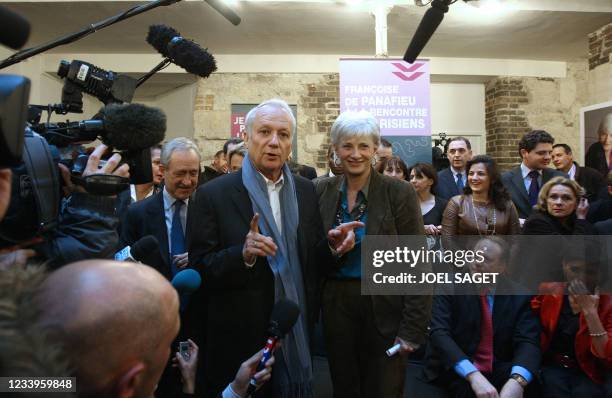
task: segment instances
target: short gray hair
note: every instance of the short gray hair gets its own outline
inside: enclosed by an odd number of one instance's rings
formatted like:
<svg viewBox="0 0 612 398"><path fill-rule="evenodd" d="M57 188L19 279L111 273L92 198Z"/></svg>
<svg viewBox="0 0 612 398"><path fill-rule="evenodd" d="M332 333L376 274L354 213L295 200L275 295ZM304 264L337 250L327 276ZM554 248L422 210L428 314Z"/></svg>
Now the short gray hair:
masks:
<svg viewBox="0 0 612 398"><path fill-rule="evenodd" d="M172 155L175 151L186 151L191 150L195 152L200 160L201 162L201 155L199 149L195 143L191 140L185 137L179 137L173 139L167 143L163 145L160 162L164 167L168 167L170 159Z"/></svg>
<svg viewBox="0 0 612 398"><path fill-rule="evenodd" d="M331 129L331 140L333 145L339 145L342 139L359 136L370 136L377 147L380 143L380 130L378 122L371 113L364 111L345 111L338 116Z"/></svg>
<svg viewBox="0 0 612 398"><path fill-rule="evenodd" d="M249 138L252 136L252 130L253 124L259 110L265 107L272 107L278 109L284 110L288 115L290 119L292 126L291 133L293 138L296 132L296 120L294 115L289 105L284 100L280 99L270 99L261 103L255 107L250 110L247 114L245 120L245 130Z"/></svg>
<svg viewBox="0 0 612 398"><path fill-rule="evenodd" d="M243 158L247 156L247 149L243 146L245 145L241 145L229 153L227 161L230 162L232 157L237 154L237 155L241 155Z"/></svg>

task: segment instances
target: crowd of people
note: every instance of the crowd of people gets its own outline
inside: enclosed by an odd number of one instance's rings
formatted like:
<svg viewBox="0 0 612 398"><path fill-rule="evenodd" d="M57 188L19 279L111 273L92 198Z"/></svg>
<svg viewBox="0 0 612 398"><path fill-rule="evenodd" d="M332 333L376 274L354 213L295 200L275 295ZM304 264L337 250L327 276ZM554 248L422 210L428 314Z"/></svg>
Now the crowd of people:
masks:
<svg viewBox="0 0 612 398"><path fill-rule="evenodd" d="M607 247L589 236L612 236L612 171L578 166L570 147L542 129L525 133L517 147L522 163L502 174L492 156L473 154L469 138L453 137L445 149L450 167L438 171L431 163L407 164L381 136L377 120L366 112L342 112L331 126L327 173L318 177L314 169L291 160L292 142L298 125L286 102L276 99L260 103L245 116L245 137L229 139L204 169L199 147L184 136L151 148L153 182L128 188L115 197L98 197L71 185L64 205L87 205L86 212L71 228L73 238L87 242L85 224L100 235L95 245L51 261L52 273L43 266L25 266L31 252L13 251L0 259L0 348L1 376L75 376L78 397L182 397L233 398L249 396L251 379L258 397L313 397L313 344L320 323L335 398L466 397L612 397L612 300L603 287L607 276ZM469 265L469 272L497 272L501 276L495 288L459 287L456 292L440 291L401 295L362 295L362 246L367 236L393 236L424 236L429 250L446 250L468 245L485 253L483 263ZM295 302L300 311L296 322L266 365L260 366L273 306L284 298ZM111 261L114 253L153 235L157 243L147 264ZM91 153L87 174L128 174L116 154L100 169L97 163L106 148L102 146ZM195 269L202 279L198 289L178 294L171 283L179 273ZM9 206L10 176L0 169L0 218ZM535 279L533 274L553 258L558 266ZM563 238L584 235L583 245ZM397 345L400 355L388 355L385 350ZM501 294L509 287L523 294ZM541 236L559 238L542 244Z"/></svg>

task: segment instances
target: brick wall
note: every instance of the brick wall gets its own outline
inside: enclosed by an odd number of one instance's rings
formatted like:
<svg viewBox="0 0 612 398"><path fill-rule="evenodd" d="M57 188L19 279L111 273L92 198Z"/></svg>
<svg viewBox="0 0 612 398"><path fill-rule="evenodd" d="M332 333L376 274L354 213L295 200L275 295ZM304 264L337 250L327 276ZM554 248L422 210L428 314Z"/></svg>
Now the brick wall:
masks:
<svg viewBox="0 0 612 398"><path fill-rule="evenodd" d="M528 96L522 79L512 78L496 78L487 83L485 102L486 152L497 161L501 169L508 169L520 162L517 151L518 143L522 135L531 129L525 113L521 106L528 102Z"/></svg>
<svg viewBox="0 0 612 398"><path fill-rule="evenodd" d="M588 35L589 47L589 69L592 70L600 65L610 63L610 55L612 52L612 24L609 24Z"/></svg>

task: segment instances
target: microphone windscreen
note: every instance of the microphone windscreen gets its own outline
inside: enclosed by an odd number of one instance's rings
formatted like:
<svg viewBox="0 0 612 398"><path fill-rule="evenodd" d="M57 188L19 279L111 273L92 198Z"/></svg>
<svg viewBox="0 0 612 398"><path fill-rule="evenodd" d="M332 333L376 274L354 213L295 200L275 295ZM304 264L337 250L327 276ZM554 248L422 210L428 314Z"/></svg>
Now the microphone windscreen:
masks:
<svg viewBox="0 0 612 398"><path fill-rule="evenodd" d="M30 32L30 24L24 17L5 7L0 6L0 43L13 49L19 49L27 42Z"/></svg>
<svg viewBox="0 0 612 398"><path fill-rule="evenodd" d="M166 128L166 116L160 109L150 107L140 104L119 104L113 103L103 107L98 114L104 122L104 133L102 137L103 143L119 150L140 150L148 148L159 143L164 140Z"/></svg>
<svg viewBox="0 0 612 398"><path fill-rule="evenodd" d="M151 25L147 36L146 41L151 45L161 54L165 57L169 57L168 50L168 45L174 37L180 37L180 33L172 28L165 25Z"/></svg>
<svg viewBox="0 0 612 398"><path fill-rule="evenodd" d="M415 33L403 58L407 63L413 63L419 55L443 19L445 12L438 8L432 7L427 10L415 32Z"/></svg>
<svg viewBox="0 0 612 398"><path fill-rule="evenodd" d="M206 78L212 73L217 70L216 62L213 56L206 49L202 49L198 44L190 40L185 39L181 37L176 37L169 43L168 48L169 58L177 65L183 68L188 72L197 75L201 77Z"/></svg>
<svg viewBox="0 0 612 398"><path fill-rule="evenodd" d="M134 243L131 247L130 252L133 258L138 261L144 262L143 259L145 259L148 253L158 249L159 243L157 239L152 235L146 235Z"/></svg>
<svg viewBox="0 0 612 398"><path fill-rule="evenodd" d="M201 284L201 278L198 272L193 269L186 269L176 273L171 282L173 286L179 294L187 293L188 294L195 292L199 288Z"/></svg>
<svg viewBox="0 0 612 398"><path fill-rule="evenodd" d="M275 323L278 328L281 337L289 332L296 322L300 313L300 309L296 303L287 299L282 299L276 302L272 310L271 319L271 323Z"/></svg>

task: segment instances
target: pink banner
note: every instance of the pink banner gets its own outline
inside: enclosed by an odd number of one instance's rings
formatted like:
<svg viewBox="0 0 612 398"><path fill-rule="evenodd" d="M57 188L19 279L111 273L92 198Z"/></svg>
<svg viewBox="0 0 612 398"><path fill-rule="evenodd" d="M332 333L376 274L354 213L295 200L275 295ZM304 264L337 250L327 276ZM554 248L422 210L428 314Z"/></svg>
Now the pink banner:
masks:
<svg viewBox="0 0 612 398"><path fill-rule="evenodd" d="M359 111L364 110L373 114L379 120L382 136L431 136L430 107L430 83L429 64L427 60L417 60L412 65L400 59L340 59L340 111L351 110Z"/></svg>

